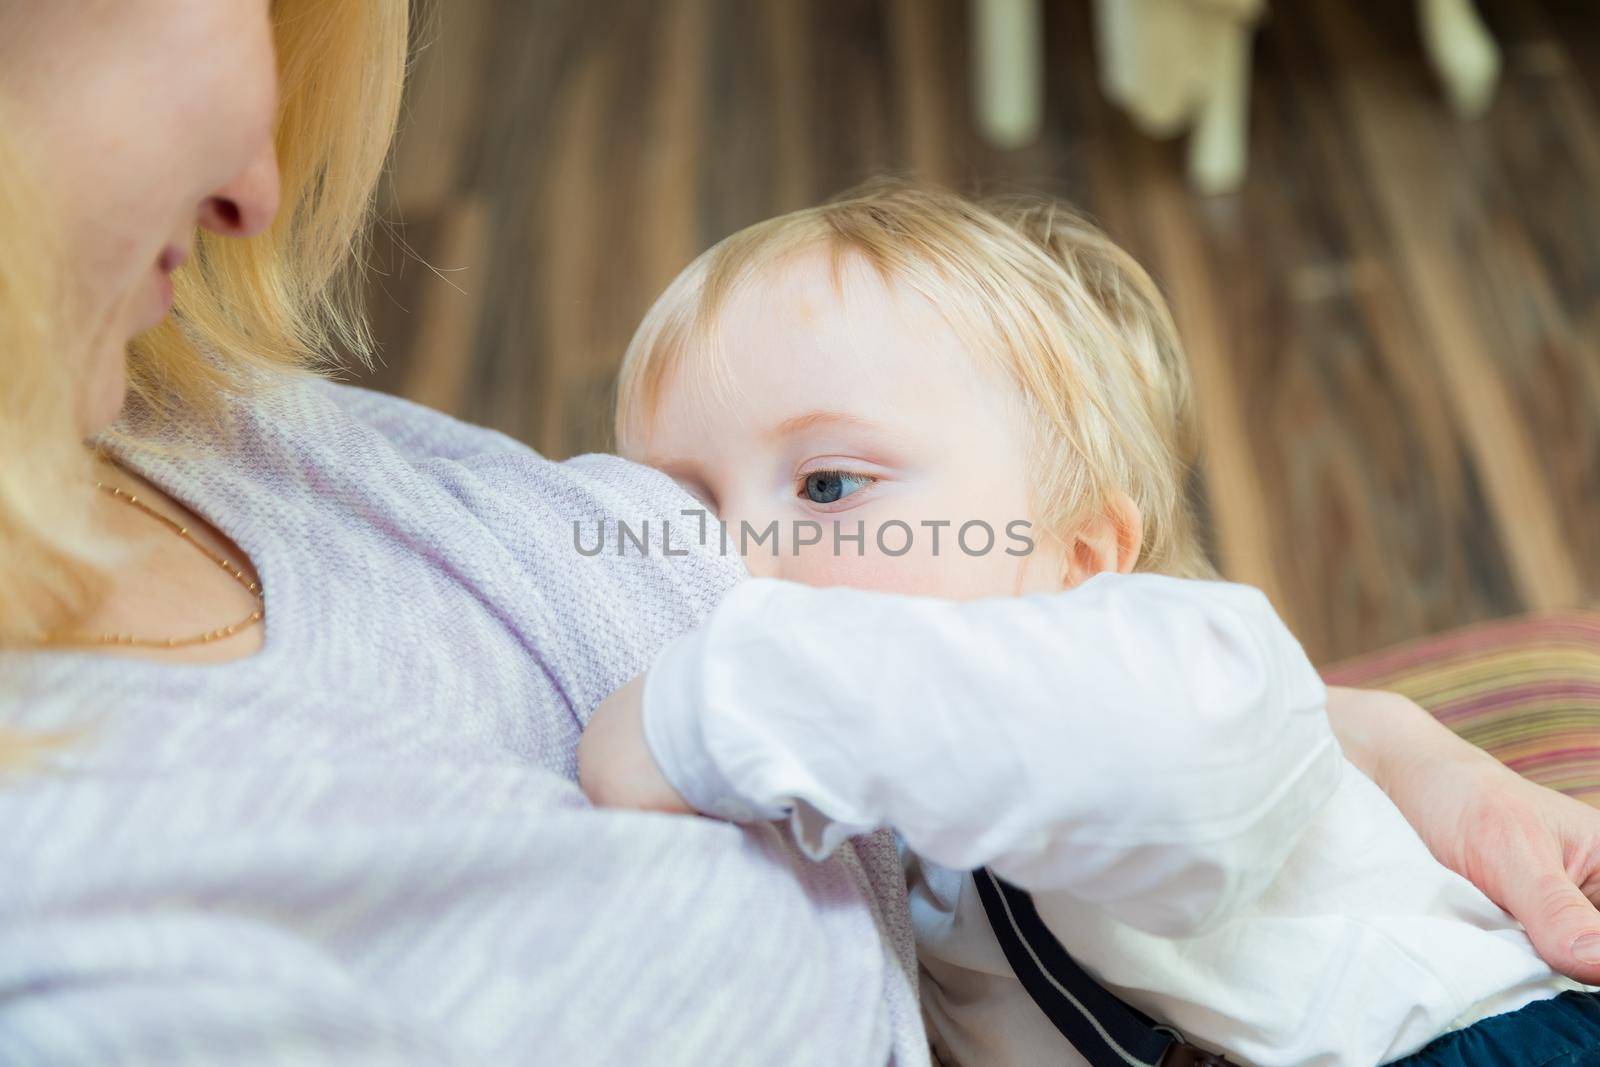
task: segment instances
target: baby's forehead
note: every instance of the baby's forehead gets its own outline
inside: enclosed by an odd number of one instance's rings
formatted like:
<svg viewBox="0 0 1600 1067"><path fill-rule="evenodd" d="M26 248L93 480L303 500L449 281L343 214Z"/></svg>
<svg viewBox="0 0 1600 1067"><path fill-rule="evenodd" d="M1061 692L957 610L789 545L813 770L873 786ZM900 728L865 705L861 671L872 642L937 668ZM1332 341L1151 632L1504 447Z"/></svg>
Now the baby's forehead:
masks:
<svg viewBox="0 0 1600 1067"><path fill-rule="evenodd" d="M859 250L816 244L768 257L757 257L747 264L710 312L714 318L721 319L780 306L805 309L812 314L844 314L900 308L909 311L917 294L899 278L878 266Z"/></svg>
<svg viewBox="0 0 1600 1067"><path fill-rule="evenodd" d="M860 253L814 248L753 268L711 313L703 335L710 350L699 355L726 360L735 378L752 377L774 386L781 382L807 382L817 373L850 374L857 388L871 384L890 386L913 376L971 372L977 360L975 353L931 299L908 282L882 271ZM689 374L701 359L685 360Z"/></svg>
<svg viewBox="0 0 1600 1067"><path fill-rule="evenodd" d="M691 433L763 435L812 412L841 412L906 433L955 431L962 416L1001 400L1000 392L1009 392L992 362L976 355L931 301L910 285L885 277L860 255L837 263L821 253L789 259L741 280L695 339L686 345L660 389L650 430L667 429L673 437Z"/></svg>
<svg viewBox="0 0 1600 1067"><path fill-rule="evenodd" d="M957 434L964 419L999 402L1011 424L1021 429L1016 385L979 330L958 330L936 301L963 305L960 280L947 284L915 261L885 269L860 251L813 242L801 247L749 255L725 272L714 261L675 297L682 317L640 366L656 365L658 374L635 373L621 399L628 420L620 435L625 451L699 451L696 439L708 444L767 436L773 427L812 411L848 411L913 433Z"/></svg>

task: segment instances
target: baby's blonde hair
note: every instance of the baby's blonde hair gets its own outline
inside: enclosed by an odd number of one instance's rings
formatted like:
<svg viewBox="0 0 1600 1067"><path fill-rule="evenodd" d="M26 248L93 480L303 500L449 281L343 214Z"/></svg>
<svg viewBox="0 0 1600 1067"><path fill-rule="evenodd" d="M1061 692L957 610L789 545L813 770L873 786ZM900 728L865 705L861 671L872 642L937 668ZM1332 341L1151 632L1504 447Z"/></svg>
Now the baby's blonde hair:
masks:
<svg viewBox="0 0 1600 1067"><path fill-rule="evenodd" d="M821 205L755 224L728 237L692 262L652 306L628 347L619 375L615 431L622 450L649 424L666 384L683 374L688 353L701 354L701 371L718 381L718 364L708 360L717 317L733 292L796 254L821 249L831 254L837 281L847 256L861 256L889 284L903 284L934 304L980 358L990 361L1014 384L1028 410L1035 517L1047 534L1063 540L1093 516L1114 513L1118 494L1126 494L1140 511L1142 542L1134 569L1188 577L1216 576L1199 539L1185 488L1198 445L1190 407L1187 367L1173 319L1155 283L1140 265L1096 227L1058 201L1026 195L975 202L946 191L898 180L878 179Z"/></svg>

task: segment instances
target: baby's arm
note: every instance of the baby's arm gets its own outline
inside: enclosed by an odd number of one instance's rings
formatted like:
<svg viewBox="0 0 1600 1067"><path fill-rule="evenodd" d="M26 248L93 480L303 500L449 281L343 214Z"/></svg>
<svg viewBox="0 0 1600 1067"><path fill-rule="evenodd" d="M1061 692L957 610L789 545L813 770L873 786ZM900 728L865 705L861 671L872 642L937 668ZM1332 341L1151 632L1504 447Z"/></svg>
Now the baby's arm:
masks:
<svg viewBox="0 0 1600 1067"><path fill-rule="evenodd" d="M1271 880L1301 829L1332 790L1344 763L1325 717L1323 685L1298 645L1258 590L1225 583L1104 574L1062 594L961 602L755 580L734 589L703 626L665 648L642 683L642 735L668 783L698 811L738 821L792 817L797 838L812 855L825 855L850 835L888 824L920 855L957 870L984 866L1029 891L1061 891L1103 906L1119 919L1163 935L1195 931L1255 898ZM586 785L604 801L603 772L585 767Z"/></svg>

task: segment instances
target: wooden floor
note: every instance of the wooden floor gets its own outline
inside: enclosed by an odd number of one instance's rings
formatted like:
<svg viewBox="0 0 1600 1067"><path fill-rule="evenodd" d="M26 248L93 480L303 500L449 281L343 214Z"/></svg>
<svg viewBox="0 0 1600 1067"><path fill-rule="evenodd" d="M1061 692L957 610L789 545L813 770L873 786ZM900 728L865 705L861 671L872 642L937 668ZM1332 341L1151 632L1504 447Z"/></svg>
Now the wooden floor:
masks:
<svg viewBox="0 0 1600 1067"><path fill-rule="evenodd" d="M876 172L912 172L965 189L1036 188L1077 201L1150 266L1171 298L1192 357L1207 453L1199 480L1215 554L1227 575L1265 588L1319 663L1482 618L1600 599L1600 15L1589 0L1481 0L1507 58L1501 90L1487 118L1469 125L1452 119L1425 65L1408 4L1385 0L1282 0L1256 40L1250 182L1238 196L1208 200L1189 194L1181 179L1181 145L1150 142L1102 102L1095 83L1086 0L1049 0L1047 130L1038 145L1008 154L985 147L970 125L965 0L447 0L419 56L392 188L393 236L379 235L372 306L386 365L367 382L515 434L554 457L605 447L612 372L634 325L656 292L699 250L743 224L818 200Z"/></svg>

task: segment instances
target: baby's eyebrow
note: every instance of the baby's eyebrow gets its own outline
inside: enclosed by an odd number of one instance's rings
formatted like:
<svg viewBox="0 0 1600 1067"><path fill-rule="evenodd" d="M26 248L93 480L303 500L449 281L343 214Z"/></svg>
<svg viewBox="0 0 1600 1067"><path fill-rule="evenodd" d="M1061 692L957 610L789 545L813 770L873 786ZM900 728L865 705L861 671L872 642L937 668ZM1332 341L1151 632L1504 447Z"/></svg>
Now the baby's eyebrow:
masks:
<svg viewBox="0 0 1600 1067"><path fill-rule="evenodd" d="M814 410L785 419L772 429L768 436L778 438L794 435L814 428L835 426L865 430L896 437L883 424L861 416L836 411Z"/></svg>

